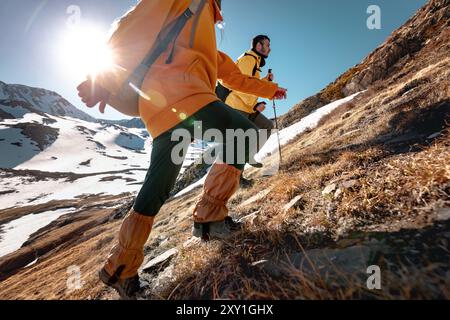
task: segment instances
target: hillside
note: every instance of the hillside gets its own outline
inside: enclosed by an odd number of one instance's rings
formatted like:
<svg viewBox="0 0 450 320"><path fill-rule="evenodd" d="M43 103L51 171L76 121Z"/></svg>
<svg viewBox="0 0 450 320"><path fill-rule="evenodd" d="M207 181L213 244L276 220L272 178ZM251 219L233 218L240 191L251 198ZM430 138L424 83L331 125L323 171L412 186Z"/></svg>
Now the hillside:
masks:
<svg viewBox="0 0 450 320"><path fill-rule="evenodd" d="M431 0L359 65L347 72L317 95L298 104L283 119L284 131L280 132L283 143L283 160L281 166L272 141L261 153L265 168L280 167L275 175L263 176L261 171L247 168L245 175L255 180L254 187L237 191L230 204L232 216L245 223L245 229L230 240L201 243L191 238L191 212L201 191L198 187L171 199L161 210L146 248L146 258L142 274L153 285L146 295L150 299L450 299L450 256L449 252L450 230L450 84L450 0ZM133 194L104 195L100 194L9 209L0 210L0 225L31 215L49 214L51 210L69 210L54 212L58 217L50 224L32 234L23 247L0 259L0 299L118 299L117 294L101 285L96 275L116 239L122 219L132 203ZM373 291L366 286L370 265L381 269L381 288ZM72 266L80 268L82 287L71 291L67 283Z"/></svg>
<svg viewBox="0 0 450 320"><path fill-rule="evenodd" d="M450 12L448 0L430 1L430 2L422 8L400 28L391 34L387 40L370 54L359 64L351 68L332 83L315 95L306 99L293 107L281 120L281 126L286 127L296 122L314 110L323 106L333 101L367 89L380 83L382 86L387 80L399 76L403 76L409 67L417 69L429 64L430 55L423 60L424 56L420 55L426 47L431 48L437 37L447 37L449 24Z"/></svg>

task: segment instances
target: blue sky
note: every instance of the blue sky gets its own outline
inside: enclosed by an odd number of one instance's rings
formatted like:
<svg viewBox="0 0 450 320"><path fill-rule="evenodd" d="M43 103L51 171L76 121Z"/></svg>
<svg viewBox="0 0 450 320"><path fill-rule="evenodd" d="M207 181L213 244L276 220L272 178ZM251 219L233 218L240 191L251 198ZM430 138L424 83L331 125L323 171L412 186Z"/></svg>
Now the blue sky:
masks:
<svg viewBox="0 0 450 320"><path fill-rule="evenodd" d="M293 105L316 93L352 66L358 63L385 40L391 32L404 24L427 0L340 0L223 0L223 9L226 22L224 36L218 36L219 49L225 52L235 59L248 49L251 38L258 34L268 34L272 40L272 53L264 70L264 74L269 67L273 69L276 76L276 81L289 90L288 100L277 103L281 114L287 112ZM101 115L96 111L84 108L77 96L75 88L80 79L70 76L61 62L59 45L66 32L68 15L66 11L70 5L77 5L81 10L81 24L94 23L105 33L114 19L119 16L137 1L130 0L0 0L0 80L7 83L16 83L45 88L59 93L76 106L96 117L116 119L123 117L109 108L105 115ZM366 22L369 15L366 11L369 5L378 5L381 10L382 29L378 30L368 30ZM267 115L271 116L273 111L267 110Z"/></svg>

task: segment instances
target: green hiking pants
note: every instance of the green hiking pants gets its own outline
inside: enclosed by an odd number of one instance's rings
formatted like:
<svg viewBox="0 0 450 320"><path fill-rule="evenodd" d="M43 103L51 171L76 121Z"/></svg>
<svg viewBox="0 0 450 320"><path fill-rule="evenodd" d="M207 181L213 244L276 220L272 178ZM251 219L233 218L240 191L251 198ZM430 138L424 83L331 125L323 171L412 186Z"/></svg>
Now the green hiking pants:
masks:
<svg viewBox="0 0 450 320"><path fill-rule="evenodd" d="M239 129L257 132L258 128L248 119L232 108L220 101L216 101L208 105L175 127L162 134L153 141L150 166L143 185L136 199L133 209L139 213L148 216L156 216L165 202L169 197L180 171L182 167L182 161L173 162L173 150L178 158L184 159L189 145L195 139L203 140L203 136L199 137L196 136L199 122L201 122L201 134L210 129L214 129L219 131L224 136L223 141L215 141L223 144L223 151L227 150L227 144L233 146L234 150L234 157L227 157L226 151L221 157L222 161L242 171L246 165L257 151L257 144L253 145L249 139L245 139L245 163L241 163L237 158L239 143L233 138L228 138L226 133L227 129L235 130ZM177 138L179 129L189 133L192 138L181 143L180 140L173 141L175 136ZM179 155L177 150L181 150Z"/></svg>
<svg viewBox="0 0 450 320"><path fill-rule="evenodd" d="M274 129L274 125L273 121L264 116L263 114L259 112L251 113L247 113L243 111L239 110L236 110L240 113L245 117L246 117L251 121L261 130L268 130L268 135L270 136L271 135L271 131Z"/></svg>

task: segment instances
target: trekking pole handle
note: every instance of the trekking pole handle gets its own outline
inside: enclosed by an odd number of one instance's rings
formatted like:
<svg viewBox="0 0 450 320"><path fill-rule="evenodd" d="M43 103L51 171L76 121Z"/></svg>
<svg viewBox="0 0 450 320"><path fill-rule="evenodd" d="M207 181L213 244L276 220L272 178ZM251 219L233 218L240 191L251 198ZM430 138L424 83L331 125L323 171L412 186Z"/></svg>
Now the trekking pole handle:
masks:
<svg viewBox="0 0 450 320"><path fill-rule="evenodd" d="M273 108L277 107L275 105L275 99L273 99ZM271 74L273 69L269 69L268 72L270 74ZM269 82L272 82L272 79L269 78Z"/></svg>
<svg viewBox="0 0 450 320"><path fill-rule="evenodd" d="M275 108L275 99L273 99L273 108ZM271 74L273 69L269 69L268 72L270 74ZM272 80L273 79L269 78L269 82L272 82Z"/></svg>

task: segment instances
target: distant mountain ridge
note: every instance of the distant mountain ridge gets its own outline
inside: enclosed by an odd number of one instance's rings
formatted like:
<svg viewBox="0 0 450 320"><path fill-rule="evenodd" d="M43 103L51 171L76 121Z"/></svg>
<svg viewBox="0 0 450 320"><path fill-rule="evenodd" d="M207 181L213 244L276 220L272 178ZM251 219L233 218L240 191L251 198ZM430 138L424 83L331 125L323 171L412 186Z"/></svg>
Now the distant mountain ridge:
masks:
<svg viewBox="0 0 450 320"><path fill-rule="evenodd" d="M97 119L91 116L77 108L57 93L49 90L17 84L6 84L0 80L0 120L7 119L15 119L22 118L25 114L32 113L36 113L42 115L46 114L54 116L69 117L95 123L100 123L123 126L122 127L143 129L145 126L139 118L119 120L111 120Z"/></svg>
<svg viewBox="0 0 450 320"><path fill-rule="evenodd" d="M36 88L17 84L7 84L0 81L0 119L15 118L20 118L29 113L36 113L40 114L44 113L55 116L70 117L91 122L96 122L97 120L93 117L78 109L60 95L52 91L40 88Z"/></svg>

